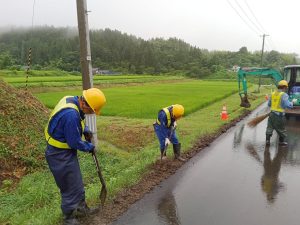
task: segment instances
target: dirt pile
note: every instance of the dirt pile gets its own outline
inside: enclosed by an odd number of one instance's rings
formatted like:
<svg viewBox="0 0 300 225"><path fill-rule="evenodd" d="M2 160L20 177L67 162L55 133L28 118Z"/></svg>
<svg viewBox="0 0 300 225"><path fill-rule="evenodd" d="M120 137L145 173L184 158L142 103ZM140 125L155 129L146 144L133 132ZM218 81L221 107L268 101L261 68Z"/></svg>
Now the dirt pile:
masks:
<svg viewBox="0 0 300 225"><path fill-rule="evenodd" d="M45 145L43 137L43 130L49 114L48 109L43 105L28 91L15 89L4 82L5 81L0 80L0 157L0 187L3 179L18 179L23 175L31 170L40 166L44 163L43 156Z"/></svg>

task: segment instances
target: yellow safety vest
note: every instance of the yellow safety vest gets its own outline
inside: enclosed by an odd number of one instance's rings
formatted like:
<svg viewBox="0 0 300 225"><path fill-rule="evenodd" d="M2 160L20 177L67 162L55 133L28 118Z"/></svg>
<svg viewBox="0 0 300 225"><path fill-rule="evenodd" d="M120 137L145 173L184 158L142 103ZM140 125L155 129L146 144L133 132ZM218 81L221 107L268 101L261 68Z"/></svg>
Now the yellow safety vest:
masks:
<svg viewBox="0 0 300 225"><path fill-rule="evenodd" d="M272 94L271 99L271 111L284 112L284 110L281 106L281 96L285 93L283 92L274 91Z"/></svg>
<svg viewBox="0 0 300 225"><path fill-rule="evenodd" d="M71 149L67 143L59 141L50 136L49 131L48 133L49 124L52 118L59 112L64 109L68 108L72 108L79 112L79 110L76 104L72 103L66 103L66 99L74 96L64 96L55 107L53 111L51 112L50 117L44 131L47 143L55 147L63 149ZM82 131L83 129L84 131L85 123L84 125L84 120L81 120Z"/></svg>
<svg viewBox="0 0 300 225"><path fill-rule="evenodd" d="M165 113L167 117L167 127L170 127L171 123L171 117L170 112L168 108L173 106L168 106L170 107L166 107L162 109ZM156 121L157 123L157 124L161 125L160 120L159 122L158 117Z"/></svg>

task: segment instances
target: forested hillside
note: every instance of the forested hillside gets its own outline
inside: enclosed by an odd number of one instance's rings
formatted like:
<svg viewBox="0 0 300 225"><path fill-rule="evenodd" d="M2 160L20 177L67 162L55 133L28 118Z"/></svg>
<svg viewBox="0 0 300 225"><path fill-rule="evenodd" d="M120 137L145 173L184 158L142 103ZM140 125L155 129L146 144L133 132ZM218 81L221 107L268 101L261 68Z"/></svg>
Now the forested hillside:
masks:
<svg viewBox="0 0 300 225"><path fill-rule="evenodd" d="M250 52L242 45L238 52L222 51L210 51L192 46L182 40L175 38L164 39L158 38L146 40L115 30L106 29L104 30L91 30L90 34L93 66L105 70L111 70L124 73L135 73L139 74L146 73L156 74L161 73L177 73L189 75L195 77L201 77L206 76L217 71L228 69L235 65L242 66L260 66L261 58L261 51ZM69 71L80 71L78 30L74 28L58 28L45 26L32 29L16 28L1 34L0 35L0 69L20 69L27 64L28 49L32 47L32 68L37 69L59 69ZM264 52L264 66L276 68L289 64L296 64L296 54L292 53L281 53L276 51Z"/></svg>

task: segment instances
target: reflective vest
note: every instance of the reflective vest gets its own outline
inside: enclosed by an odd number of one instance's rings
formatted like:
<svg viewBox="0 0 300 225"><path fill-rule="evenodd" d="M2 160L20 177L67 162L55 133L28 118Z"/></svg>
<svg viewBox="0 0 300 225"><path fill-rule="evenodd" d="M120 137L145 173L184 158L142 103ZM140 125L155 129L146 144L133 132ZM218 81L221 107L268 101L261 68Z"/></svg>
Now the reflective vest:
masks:
<svg viewBox="0 0 300 225"><path fill-rule="evenodd" d="M79 110L76 104L72 103L68 103L67 104L66 99L74 96L64 96L55 107L53 111L51 112L50 117L44 131L46 140L48 144L49 144L52 146L63 149L71 149L67 143L66 142L62 142L51 137L48 131L50 122L53 117L62 110L68 108L72 108L76 110L79 114ZM81 120L82 131L83 129L84 131L85 123L84 125L84 120Z"/></svg>
<svg viewBox="0 0 300 225"><path fill-rule="evenodd" d="M165 113L167 117L167 127L170 127L171 123L171 117L170 113L169 108L173 106L168 106L170 107L166 107L162 109ZM156 123L157 121L157 124L161 125L161 124L158 118L157 117Z"/></svg>
<svg viewBox="0 0 300 225"><path fill-rule="evenodd" d="M284 112L284 110L281 106L281 98L284 93L285 92L281 92L275 91L272 93L271 100L271 111Z"/></svg>

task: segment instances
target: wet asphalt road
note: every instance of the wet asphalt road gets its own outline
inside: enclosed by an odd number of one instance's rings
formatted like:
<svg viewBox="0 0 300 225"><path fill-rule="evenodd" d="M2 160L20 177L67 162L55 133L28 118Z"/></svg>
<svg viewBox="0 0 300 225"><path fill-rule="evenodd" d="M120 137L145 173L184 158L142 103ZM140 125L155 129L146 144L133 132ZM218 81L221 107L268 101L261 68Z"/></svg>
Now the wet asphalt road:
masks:
<svg viewBox="0 0 300 225"><path fill-rule="evenodd" d="M174 175L160 185L135 204L112 225L126 224L131 225L296 225L300 224L300 120L293 117L287 121L289 147L279 147L277 135L273 134L270 148L265 148L265 132L267 119L262 122L255 128L250 128L245 124L258 113L262 114L266 109L265 105L254 111L251 115L224 134L187 163Z"/></svg>

